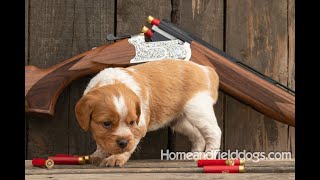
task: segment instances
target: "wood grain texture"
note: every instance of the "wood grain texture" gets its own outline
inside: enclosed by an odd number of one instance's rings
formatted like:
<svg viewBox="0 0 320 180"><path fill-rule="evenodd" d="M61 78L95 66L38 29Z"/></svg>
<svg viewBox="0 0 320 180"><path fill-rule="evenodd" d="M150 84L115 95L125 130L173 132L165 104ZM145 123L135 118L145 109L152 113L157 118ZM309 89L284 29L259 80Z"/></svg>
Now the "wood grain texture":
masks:
<svg viewBox="0 0 320 180"><path fill-rule="evenodd" d="M28 59L29 51L29 44L28 46L29 40L29 9L29 0L26 0L25 3L25 66L29 65ZM28 145L27 147L28 141L28 125L26 117L25 119L25 150L25 157L27 157L27 153Z"/></svg>
<svg viewBox="0 0 320 180"><path fill-rule="evenodd" d="M29 65L33 65L42 68L48 68L58 63L66 57L72 57L71 51L72 43L72 36L73 24L71 23L74 16L73 11L73 1L48 1L50 0L43 1L29 0L29 46L28 50L29 56ZM34 157L44 157L57 152L66 152L68 145L68 123L69 89L66 89L58 99L56 111L58 112L53 118L47 119L34 116L27 116L26 120L28 124L28 140L27 159L30 159Z"/></svg>
<svg viewBox="0 0 320 180"><path fill-rule="evenodd" d="M287 160L279 160L275 161L269 160L262 160L258 162L254 162L250 160L246 161L245 166L246 173L228 174L224 173L210 174L206 174L202 173L202 168L198 168L196 161L170 161L155 159L151 159L149 160L129 160L124 167L118 168L99 167L91 164L79 165L55 165L52 169L48 170L43 168L33 167L30 160L25 161L25 175L26 179L39 179L43 178L64 179L87 179L85 178L94 179L139 179L294 179L295 171L295 159Z"/></svg>
<svg viewBox="0 0 320 180"><path fill-rule="evenodd" d="M149 15L163 19L170 19L171 7L171 0L164 0L160 1L156 0L147 0L149 1L141 0L117 0L117 21L116 34L120 36L129 34L134 35L139 33L144 25L148 26L147 19ZM132 155L131 159L159 158L161 157L161 149L167 150L168 144L168 128L164 128L154 132L149 132L142 140L139 144L139 149Z"/></svg>
<svg viewBox="0 0 320 180"><path fill-rule="evenodd" d="M47 68L54 65L50 63L58 64L62 60L73 56L77 59L76 55L106 43L105 40L104 28L108 28L113 32L113 27L114 3L102 1L49 1L30 1L30 40L30 61L30 65L34 65L40 68ZM62 93L63 101L61 104L57 103L57 114L53 117L52 122L45 121L40 123L41 119L37 117L31 117L38 120L32 122L28 119L29 127L29 139L28 158L60 152L68 154L69 148L74 136L78 137L80 134L73 134L69 132L69 126L80 128L76 124L74 113L70 109L75 107L70 107L70 96L75 97L69 94L70 88L66 88ZM37 148L46 150L48 152L35 153L36 149L31 148L37 143L36 139L42 143ZM82 147L87 142L81 143L85 140L78 139L77 146L81 147L80 149L92 149L92 147ZM41 131L44 129L50 129L52 128L59 132L56 138L53 134L47 134L51 131ZM86 86L86 83L72 85L77 89ZM75 76L79 76L87 71L81 71ZM97 26L104 29L97 30ZM52 84L60 85L56 81ZM45 142L46 138L50 140L50 142ZM82 152L73 152L77 154ZM80 99L79 95L76 99ZM34 133L37 137L33 137ZM46 147L51 144L53 146ZM32 128L33 125L37 128ZM43 139L39 140L40 136Z"/></svg>
<svg viewBox="0 0 320 180"><path fill-rule="evenodd" d="M187 30L191 33L194 34L207 42L221 50L223 50L223 0L194 1L188 0L177 0L176 5L177 10L174 15L174 17L177 22L173 22L179 25L183 29ZM219 91L218 101L214 107L218 123L223 133L224 133L223 127L224 113L223 109L224 103L224 92ZM179 151L191 151L191 144L186 136L176 132L175 146L174 150ZM221 145L221 149L223 150L224 142L223 136L222 135Z"/></svg>
<svg viewBox="0 0 320 180"><path fill-rule="evenodd" d="M173 168L177 167L186 168L197 167L197 162L192 160L170 160L150 159L147 159L143 160L130 160L122 167L125 168ZM293 157L292 159L286 160L261 160L257 162L256 161L248 160L245 162L245 166L248 167L295 167L295 160ZM102 169L105 167L101 167L91 164L87 164L83 165L55 165L54 168L57 169ZM31 160L26 160L25 163L25 169L28 170L39 170L40 173L42 171L38 168L32 166Z"/></svg>
<svg viewBox="0 0 320 180"><path fill-rule="evenodd" d="M288 46L289 46L288 51L289 49L288 56L288 86L293 89L295 89L295 1L293 0L288 0L288 39L289 37ZM289 137L290 151L292 152L292 156L295 157L295 128L293 127L289 127Z"/></svg>
<svg viewBox="0 0 320 180"><path fill-rule="evenodd" d="M147 22L147 16L151 15L160 19L164 18L170 20L171 6L171 0L163 0L159 1L155 0L147 0L149 1L141 0L117 0L117 30L116 34L120 36L129 34L130 35L134 35L140 33L143 26L149 26Z"/></svg>
<svg viewBox="0 0 320 180"><path fill-rule="evenodd" d="M224 180L245 180L249 179L262 180L280 180L295 179L295 173L251 173L245 174L247 173L239 174L206 174L184 173L169 173L171 174L163 173L131 173L129 174L124 173L120 174L107 174L109 175L103 174L66 174L44 175L29 175L25 176L25 179L30 180L50 179L52 178L68 180L89 179L105 180L106 178L114 180L127 180L130 176L130 180L137 180L146 179L161 180L165 179L176 180L180 179L191 180L197 179L206 180L219 179Z"/></svg>
<svg viewBox="0 0 320 180"><path fill-rule="evenodd" d="M28 65L28 57L29 51L28 52L29 45L28 47L29 39L29 0L26 0L25 3L25 65Z"/></svg>
<svg viewBox="0 0 320 180"><path fill-rule="evenodd" d="M99 47L106 44L110 44L113 42L107 42L105 38L108 33L114 33L114 7L115 5L113 0L108 1L102 0L77 0L73 2L73 19L70 23L74 24L72 33L73 39L72 48L70 52L73 56L91 49L95 47ZM95 142L92 138L90 132L85 133L80 127L76 119L74 109L77 102L81 97L85 88L90 80L96 74L92 74L71 84L68 108L69 113L67 117L68 119L68 145L62 153L66 152L70 154L90 154L94 152L96 148Z"/></svg>
<svg viewBox="0 0 320 180"><path fill-rule="evenodd" d="M288 77L287 61L288 55L288 47L287 43L288 39L287 26L287 1L283 0L279 1L260 1L249 0L245 1L239 0L227 0L226 15L226 52L252 67L280 82L286 85ZM225 118L226 130L226 149L254 151L288 151L288 126L266 117L230 97L227 97L226 103L226 114Z"/></svg>
<svg viewBox="0 0 320 180"><path fill-rule="evenodd" d="M121 168L114 168L92 169L83 169L80 171L84 174L95 173L95 174L99 173L112 174L133 173L165 173L169 174L174 173L193 173L198 174L196 173L202 174L203 172L203 168L194 167L184 168L178 167L175 167L171 168L127 168L129 169ZM245 172L248 173L294 173L296 168L292 167L275 167L277 168L271 167L245 167ZM78 174L79 170L77 169L61 169L57 171L56 169L52 169L48 172L48 170L44 169L45 170L38 174ZM27 173L33 174L35 172L31 170L30 169Z"/></svg>
<svg viewBox="0 0 320 180"><path fill-rule="evenodd" d="M288 0L288 42L288 86L292 88L293 89L295 89L295 1L293 0Z"/></svg>
<svg viewBox="0 0 320 180"><path fill-rule="evenodd" d="M89 81L93 77L89 76L78 80L74 82L74 85L79 84L78 88L72 86L70 92L72 95L69 100L70 100L70 111L68 125L69 129L68 130L69 141L69 145L65 152L69 153L70 154L85 155L92 154L96 149L96 143L92 137L91 133L89 132L84 132L80 126L79 125L74 114L74 108L77 102L82 95L86 87L85 85L89 83Z"/></svg>
<svg viewBox="0 0 320 180"><path fill-rule="evenodd" d="M56 165L50 170L31 166L31 161L25 161L25 173L26 177L41 177L41 175L50 175L51 178L63 177L59 175L66 175L65 177L71 177L67 175L74 175L80 174L85 176L88 174L93 174L92 178L97 179L94 177L100 177L99 174L103 174L108 177L113 175L117 175L123 179L139 174L143 175L143 179L147 178L147 173L153 173L154 177L163 177L163 179L169 179L170 175L176 174L176 175L180 174L180 178L182 175L190 173L194 179L198 179L203 177L203 170L201 167L197 167L197 163L193 161L170 161L148 160L141 160L135 161L130 160L125 166L120 168L118 167L112 168L104 167L100 167L89 164L83 165ZM290 173L294 174L295 170L294 160L282 161L262 161L256 162L248 161L245 166L245 173L240 173L236 174L238 179L241 179L241 177L250 177L256 179L259 177L257 176L248 176L251 174L263 176L266 176L266 174L270 174L274 175L272 179L276 179L282 174L286 174ZM219 177L219 179L229 179L232 174L219 173L215 174L207 174L211 179L215 177ZM121 176L125 174L127 176Z"/></svg>

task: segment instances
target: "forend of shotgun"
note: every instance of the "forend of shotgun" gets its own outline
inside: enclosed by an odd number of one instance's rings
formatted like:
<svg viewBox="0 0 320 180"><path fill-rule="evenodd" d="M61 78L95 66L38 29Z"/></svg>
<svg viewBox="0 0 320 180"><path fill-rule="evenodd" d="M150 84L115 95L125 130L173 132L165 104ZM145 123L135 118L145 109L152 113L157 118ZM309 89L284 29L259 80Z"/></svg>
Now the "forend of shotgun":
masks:
<svg viewBox="0 0 320 180"><path fill-rule="evenodd" d="M25 111L30 113L54 115L54 108L59 96L66 86L76 79L92 74L96 73L107 67L125 67L145 62L166 59L172 59L192 61L199 64L213 67L217 72L220 78L220 89L231 96L248 105L267 116L276 120L287 124L291 126L295 126L295 100L294 91L253 69L221 51L195 36L190 34L166 20L159 20L149 15L148 22L152 24L152 28L143 27L142 31L143 33L132 36L115 37L108 34L107 39L111 41L118 40L109 45L104 45L88 51L66 60L48 69L39 69L33 66L26 66L25 69L26 78L25 83ZM146 42L145 36L150 41Z"/></svg>

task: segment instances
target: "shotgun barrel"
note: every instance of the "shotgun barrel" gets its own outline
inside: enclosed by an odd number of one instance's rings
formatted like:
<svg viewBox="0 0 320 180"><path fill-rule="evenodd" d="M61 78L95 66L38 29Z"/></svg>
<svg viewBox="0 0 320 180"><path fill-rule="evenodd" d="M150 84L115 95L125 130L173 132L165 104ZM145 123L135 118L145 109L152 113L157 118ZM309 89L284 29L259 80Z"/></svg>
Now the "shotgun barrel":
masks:
<svg viewBox="0 0 320 180"><path fill-rule="evenodd" d="M148 22L159 27L161 29L171 35L185 42L188 42L191 46L192 55L190 60L195 62L215 68L220 78L220 89L233 97L257 110L265 115L278 121L282 122L291 126L295 126L295 92L289 88L250 67L233 57L221 51L215 47L195 36L188 33L170 22L166 20L159 20L151 16L148 17Z"/></svg>

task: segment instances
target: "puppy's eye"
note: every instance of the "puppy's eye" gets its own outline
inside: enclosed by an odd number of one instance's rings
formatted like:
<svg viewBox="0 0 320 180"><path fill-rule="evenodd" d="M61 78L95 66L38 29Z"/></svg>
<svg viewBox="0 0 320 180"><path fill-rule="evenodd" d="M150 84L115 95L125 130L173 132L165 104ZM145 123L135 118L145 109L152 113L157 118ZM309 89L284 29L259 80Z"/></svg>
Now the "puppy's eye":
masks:
<svg viewBox="0 0 320 180"><path fill-rule="evenodd" d="M111 127L112 123L109 121L105 121L107 122L103 122L102 126L103 124L103 127L107 128Z"/></svg>
<svg viewBox="0 0 320 180"><path fill-rule="evenodd" d="M129 125L130 124L132 127L134 125L135 121L130 121Z"/></svg>

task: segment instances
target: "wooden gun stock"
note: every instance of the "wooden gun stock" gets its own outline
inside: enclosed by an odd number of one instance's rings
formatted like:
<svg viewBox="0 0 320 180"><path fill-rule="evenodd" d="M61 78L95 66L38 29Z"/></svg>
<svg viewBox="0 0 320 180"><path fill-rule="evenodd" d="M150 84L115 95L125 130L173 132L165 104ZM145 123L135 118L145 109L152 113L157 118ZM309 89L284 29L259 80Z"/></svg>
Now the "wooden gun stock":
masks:
<svg viewBox="0 0 320 180"><path fill-rule="evenodd" d="M127 39L125 39L109 45L105 45L91 50L66 60L48 69L39 69L33 66L25 66L25 112L54 116L54 108L59 96L65 88L73 81L84 76L96 73L107 67L120 66L129 66L129 60L135 56L135 47L129 44ZM104 64L98 62L99 61L108 62Z"/></svg>
<svg viewBox="0 0 320 180"><path fill-rule="evenodd" d="M32 66L26 66L25 70L26 75L25 88L25 112L32 112L53 115L55 105L59 96L65 87L69 85L73 80L87 75L96 73L107 67L122 66L131 66L130 61L135 55L135 49L133 45L129 44L127 38L115 43L97 48L76 56L46 70L42 70ZM274 119L287 124L291 126L295 126L295 97L291 94L273 84L266 81L260 77L246 69L241 67L224 56L195 41L191 41L191 49L192 55L190 61L200 64L212 67L216 70L220 78L220 89L244 103L249 105L258 111Z"/></svg>
<svg viewBox="0 0 320 180"><path fill-rule="evenodd" d="M200 64L212 67L217 71L220 79L220 89L233 97L250 106L269 117L289 125L291 126L295 126L295 96L280 88L266 81L258 76L234 63L217 53L209 49L196 41L192 41L191 45L192 55L190 60Z"/></svg>

